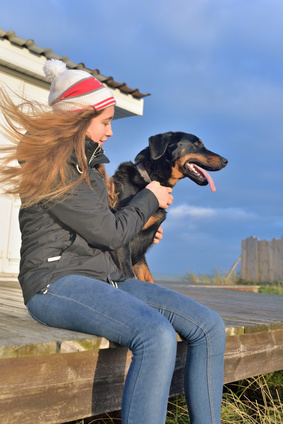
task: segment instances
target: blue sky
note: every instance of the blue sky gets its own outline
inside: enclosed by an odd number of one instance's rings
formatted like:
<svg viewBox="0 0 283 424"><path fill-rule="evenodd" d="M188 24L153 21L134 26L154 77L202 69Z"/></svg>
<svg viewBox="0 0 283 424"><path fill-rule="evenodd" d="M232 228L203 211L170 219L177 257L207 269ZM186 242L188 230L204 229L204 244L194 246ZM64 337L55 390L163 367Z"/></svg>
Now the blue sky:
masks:
<svg viewBox="0 0 283 424"><path fill-rule="evenodd" d="M217 189L215 193L188 180L181 181L174 189L174 202L168 212L168 217L164 225L164 239L158 246L154 246L147 256L151 270L155 273L176 274L197 273L228 272L241 253L241 240L252 235L261 239L281 238L283 234L282 200L283 158L283 27L282 23L283 3L279 0L148 0L140 2L129 0L111 0L104 2L89 0L24 0L9 0L1 9L0 28L7 31L12 30L21 38L34 40L36 44L44 48L50 47L56 54L69 57L74 62L82 62L89 68L98 68L100 72L144 93L152 93L145 100L143 117L134 117L115 121L113 125L114 135L104 148L111 161L107 171L111 175L121 161L133 159L138 152L147 145L150 135L168 131L183 131L198 135L209 149L217 152L229 160L227 168L212 175Z"/></svg>

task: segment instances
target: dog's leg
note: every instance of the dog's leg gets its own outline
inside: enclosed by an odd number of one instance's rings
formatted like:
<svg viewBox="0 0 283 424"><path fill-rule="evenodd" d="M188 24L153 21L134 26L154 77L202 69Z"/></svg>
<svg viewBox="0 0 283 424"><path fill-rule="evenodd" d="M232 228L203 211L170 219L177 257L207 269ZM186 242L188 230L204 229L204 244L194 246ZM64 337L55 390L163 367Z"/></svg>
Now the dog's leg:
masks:
<svg viewBox="0 0 283 424"><path fill-rule="evenodd" d="M133 267L133 269L137 279L143 281L154 283L154 281L151 273L148 266L145 256L143 256Z"/></svg>

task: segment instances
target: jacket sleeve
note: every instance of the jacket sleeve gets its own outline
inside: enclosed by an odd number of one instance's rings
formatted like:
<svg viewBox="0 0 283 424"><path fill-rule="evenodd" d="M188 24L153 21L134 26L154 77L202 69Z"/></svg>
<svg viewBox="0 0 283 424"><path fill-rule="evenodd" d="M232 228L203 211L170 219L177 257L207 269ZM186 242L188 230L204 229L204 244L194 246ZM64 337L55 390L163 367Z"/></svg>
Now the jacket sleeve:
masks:
<svg viewBox="0 0 283 424"><path fill-rule="evenodd" d="M103 250L116 250L133 239L134 237L143 227L152 214L155 213L159 206L156 196L149 189L144 189L134 196L127 206L114 213L109 209L108 205L101 202L95 192L85 182L76 188L73 193L61 202L54 205L48 212L70 229L70 231L77 233L93 246Z"/></svg>

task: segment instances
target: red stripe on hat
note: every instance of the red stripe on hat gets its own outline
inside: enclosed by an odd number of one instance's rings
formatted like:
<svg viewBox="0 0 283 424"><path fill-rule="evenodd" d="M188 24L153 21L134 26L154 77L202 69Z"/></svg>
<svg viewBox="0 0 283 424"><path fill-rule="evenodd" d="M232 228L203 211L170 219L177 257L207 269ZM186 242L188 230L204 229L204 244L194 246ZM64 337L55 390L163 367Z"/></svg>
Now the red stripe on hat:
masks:
<svg viewBox="0 0 283 424"><path fill-rule="evenodd" d="M108 107L108 106L116 104L116 99L115 101L114 97L109 97L111 98L105 99L105 100L94 105L95 109L98 110Z"/></svg>
<svg viewBox="0 0 283 424"><path fill-rule="evenodd" d="M84 95L101 88L104 87L102 83L95 78L94 77L90 77L77 83L64 92L56 102L56 103L60 101L65 98L79 97L80 96Z"/></svg>

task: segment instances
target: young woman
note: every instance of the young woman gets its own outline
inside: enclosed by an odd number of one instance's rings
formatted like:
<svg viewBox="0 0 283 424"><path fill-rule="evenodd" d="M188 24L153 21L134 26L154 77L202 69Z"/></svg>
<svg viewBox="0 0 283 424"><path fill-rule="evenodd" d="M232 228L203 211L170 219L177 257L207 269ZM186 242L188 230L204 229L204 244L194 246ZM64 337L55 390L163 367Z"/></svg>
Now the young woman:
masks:
<svg viewBox="0 0 283 424"><path fill-rule="evenodd" d="M155 284L139 281L122 274L112 260L109 252L129 242L142 228L158 207L167 208L172 202L171 188L162 186L154 181L149 184L130 201L126 207L114 213L109 209L107 183L96 168L108 161L102 149L103 144L112 134L111 122L113 118L115 101L110 91L88 73L77 70L67 70L63 62L52 60L45 64L45 75L52 81L48 110L30 102L15 106L2 89L1 108L7 123L6 131L15 146L6 149L6 156L1 168L1 183L9 184L6 192L20 195L22 203L19 219L22 236L21 258L19 278L27 308L32 316L43 324L102 336L132 350L133 358L125 383L122 405L122 424L164 424L170 386L176 358L176 332L189 343L184 379L191 424L220 424L225 338L225 327L219 315L185 296ZM19 161L20 166L9 166L10 161Z"/></svg>

